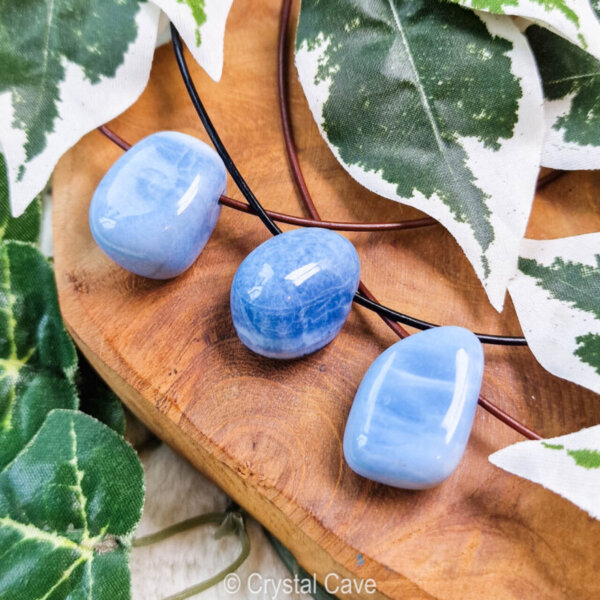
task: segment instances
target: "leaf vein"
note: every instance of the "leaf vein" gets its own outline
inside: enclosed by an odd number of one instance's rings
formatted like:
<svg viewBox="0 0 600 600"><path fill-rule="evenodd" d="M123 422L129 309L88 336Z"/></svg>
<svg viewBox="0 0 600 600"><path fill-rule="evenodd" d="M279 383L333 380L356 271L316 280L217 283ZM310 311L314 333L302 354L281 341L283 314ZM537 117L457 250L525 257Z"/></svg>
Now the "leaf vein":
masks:
<svg viewBox="0 0 600 600"><path fill-rule="evenodd" d="M70 431L72 458L70 462L74 469L77 484L76 484L75 489L83 525L83 530L82 543L84 544L89 541L89 530L86 507L87 507L87 501L82 489L81 484L85 474L79 469L77 454L77 437L74 426L73 420L71 420L70 427Z"/></svg>
<svg viewBox="0 0 600 600"><path fill-rule="evenodd" d="M91 559L94 556L92 550L83 547L69 539L55 532L47 532L31 524L23 524L7 516L0 517L0 526L4 526L12 529L20 533L26 539L32 539L48 543L57 548L62 548L78 552L87 560Z"/></svg>
<svg viewBox="0 0 600 600"><path fill-rule="evenodd" d="M402 44L406 52L410 66L415 78L415 85L434 135L435 140L439 150L443 157L444 161L447 166L454 181L457 182L456 174L447 156L446 147L443 140L432 108L426 93L409 44L402 24L400 18L392 0L387 0L401 38Z"/></svg>
<svg viewBox="0 0 600 600"><path fill-rule="evenodd" d="M40 597L35 600L47 600L54 592L61 585L66 581L67 581L75 569L86 560L84 557L81 557L76 561L67 569L63 573L61 577L48 591L44 596Z"/></svg>
<svg viewBox="0 0 600 600"><path fill-rule="evenodd" d="M48 10L46 24L46 33L44 43L44 55L42 63L42 76L38 90L36 106L32 113L37 116L40 111L45 99L45 93L48 76L48 66L50 51L50 37L54 13L54 8L55 4L54 0L50 0L48 4Z"/></svg>
<svg viewBox="0 0 600 600"><path fill-rule="evenodd" d="M600 76L600 71L588 73L569 76L553 80L546 82L546 85L550 85L557 84L569 81L584 79L595 78Z"/></svg>

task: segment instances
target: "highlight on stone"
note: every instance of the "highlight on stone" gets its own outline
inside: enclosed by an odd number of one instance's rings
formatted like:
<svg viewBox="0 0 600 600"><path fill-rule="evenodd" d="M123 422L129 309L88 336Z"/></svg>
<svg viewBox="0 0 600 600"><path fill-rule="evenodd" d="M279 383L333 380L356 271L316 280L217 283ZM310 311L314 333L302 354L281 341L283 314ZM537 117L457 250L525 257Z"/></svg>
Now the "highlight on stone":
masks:
<svg viewBox="0 0 600 600"><path fill-rule="evenodd" d="M325 346L334 339L347 319L359 281L360 264L356 249L346 238L332 231L316 228L307 228L287 232L276 236L263 243L246 257L236 272L231 291L231 314L236 331L242 342L252 351L267 357L282 359L296 358L313 352Z"/></svg>
<svg viewBox="0 0 600 600"><path fill-rule="evenodd" d="M221 210L219 199L226 189L227 174L224 164L215 151L205 143L191 136L176 132L160 132L147 137L136 144L115 162L97 187L90 206L89 221L93 237L104 252L119 265L136 274L155 279L168 279L181 274L196 260L213 232Z"/></svg>
<svg viewBox="0 0 600 600"><path fill-rule="evenodd" d="M343 445L345 458L349 466L357 473L371 480L406 489L423 489L437 485L449 476L457 466L463 454L470 434L483 376L484 358L481 344L473 333L460 327L446 326L420 332L396 343L381 354L372 364L363 378L354 400L346 426Z"/></svg>

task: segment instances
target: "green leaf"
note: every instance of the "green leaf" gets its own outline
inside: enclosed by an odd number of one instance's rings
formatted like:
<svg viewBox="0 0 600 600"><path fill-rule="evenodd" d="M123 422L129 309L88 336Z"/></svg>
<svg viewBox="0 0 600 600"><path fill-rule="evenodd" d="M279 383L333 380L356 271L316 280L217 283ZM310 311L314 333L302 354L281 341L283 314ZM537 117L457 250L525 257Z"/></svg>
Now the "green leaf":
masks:
<svg viewBox="0 0 600 600"><path fill-rule="evenodd" d="M30 204L22 215L18 218L12 218L10 214L10 205L6 165L4 156L0 151L0 241L12 239L35 243L39 239L41 227L41 201L38 197Z"/></svg>
<svg viewBox="0 0 600 600"><path fill-rule="evenodd" d="M456 5L432 0L367 0L359 3L348 0L303 0L297 32L296 62L302 85L319 129L340 162L353 177L374 192L425 211L440 221L456 237L484 284L494 307L501 308L508 280L516 268L518 248L526 226L538 171L542 136L541 97L534 60L524 37L508 17L479 16Z"/></svg>
<svg viewBox="0 0 600 600"><path fill-rule="evenodd" d="M589 234L567 238L544 241L524 240L519 261L519 271L508 287L523 330L532 351L540 363L553 374L600 392L600 234Z"/></svg>
<svg viewBox="0 0 600 600"><path fill-rule="evenodd" d="M600 59L600 23L596 17L600 15L600 9L597 4L590 4L589 0L449 0L466 7L498 14L519 16L547 27L575 45Z"/></svg>
<svg viewBox="0 0 600 600"><path fill-rule="evenodd" d="M226 23L233 0L153 0L166 14L176 27L198 64L216 81L220 79L223 67L223 45Z"/></svg>
<svg viewBox="0 0 600 600"><path fill-rule="evenodd" d="M4 116L0 123L0 144L7 160L13 213L19 215L46 183L58 158L84 134L119 114L135 101L147 83L155 44L159 13L155 5L144 0L64 0L15 2L11 0L0 0L0 110Z"/></svg>
<svg viewBox="0 0 600 600"><path fill-rule="evenodd" d="M135 452L121 437L89 416L75 411L57 410L51 412L37 434L12 462L0 472L0 588L3 598L14 600L51 600L83 598L91 600L128 600L130 596L130 580L128 562L131 536L141 517L144 491L143 471Z"/></svg>
<svg viewBox="0 0 600 600"><path fill-rule="evenodd" d="M507 471L539 484L571 501L595 518L600 520L600 425L577 432L545 441L529 441L515 444L492 454L489 458L493 464Z"/></svg>
<svg viewBox="0 0 600 600"><path fill-rule="evenodd" d="M600 94L600 60L586 53L567 41L547 30L537 26L531 26L525 32L538 62L545 96L546 137L542 159L543 165L559 169L600 169L600 106L597 101Z"/></svg>
<svg viewBox="0 0 600 600"><path fill-rule="evenodd" d="M29 243L5 240L0 246L0 597L15 600L86 598L93 600L130 600L130 590L128 560L131 535L140 517L143 500L143 475L137 456L121 437L93 419L72 410L79 404L73 380L78 356L61 320L52 268L37 249ZM5 233L12 231L31 237L33 218L10 219L5 205L0 217ZM92 379L85 388L101 392Z"/></svg>
<svg viewBox="0 0 600 600"><path fill-rule="evenodd" d="M29 244L15 241L5 241L0 247L0 468L8 464L40 427L49 411L55 408L76 408L78 403L73 377L77 364L75 348L64 328L58 305L56 290L52 269L36 248Z"/></svg>
<svg viewBox="0 0 600 600"><path fill-rule="evenodd" d="M79 353L79 368L76 379L78 392L80 400L80 410L94 417L114 430L121 435L125 435L126 425L125 412L121 401L96 372L83 355Z"/></svg>

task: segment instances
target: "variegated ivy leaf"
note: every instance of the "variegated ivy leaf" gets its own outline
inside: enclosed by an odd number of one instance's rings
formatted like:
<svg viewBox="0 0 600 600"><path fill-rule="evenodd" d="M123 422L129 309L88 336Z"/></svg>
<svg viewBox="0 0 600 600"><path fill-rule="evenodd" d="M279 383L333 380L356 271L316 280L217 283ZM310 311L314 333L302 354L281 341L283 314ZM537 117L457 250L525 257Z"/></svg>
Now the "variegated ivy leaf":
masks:
<svg viewBox="0 0 600 600"><path fill-rule="evenodd" d="M233 0L153 0L167 15L176 27L195 59L215 81L220 81L223 65L223 44L226 22Z"/></svg>
<svg viewBox="0 0 600 600"><path fill-rule="evenodd" d="M297 33L296 63L303 89L321 132L339 161L354 178L374 192L425 211L441 222L457 239L484 285L495 308L502 309L506 286L516 268L519 246L527 224L538 171L542 140L542 97L536 66L527 42L509 18L476 13L453 4L432 0L365 0L359 3L348 0L303 0Z"/></svg>
<svg viewBox="0 0 600 600"><path fill-rule="evenodd" d="M545 100L546 137L542 154L542 164L551 168L564 169L600 169L600 102L600 60L586 53L567 41L538 26L531 26L526 30L526 34L537 60L543 85Z"/></svg>
<svg viewBox="0 0 600 600"><path fill-rule="evenodd" d="M79 405L73 379L77 364L77 359L74 345L64 329L59 309L53 273L49 264L36 248L30 244L16 241L4 241L0 247L0 469L10 462L41 426L49 411L56 408L75 408Z"/></svg>
<svg viewBox="0 0 600 600"><path fill-rule="evenodd" d="M600 425L571 434L541 441L526 441L505 448L491 455L489 459L493 464L509 472L539 484L571 501L597 519L600 519Z"/></svg>
<svg viewBox="0 0 600 600"><path fill-rule="evenodd" d="M144 480L141 465L134 451L118 434L89 416L70 410L53 410L35 436L10 463L0 470L0 597L13 600L129 600L131 596L129 565L130 538L140 519L144 495Z"/></svg>
<svg viewBox="0 0 600 600"><path fill-rule="evenodd" d="M487 11L492 13L519 16L543 25L596 57L600 59L600 27L598 0L576 0L449 0L476 10Z"/></svg>
<svg viewBox="0 0 600 600"><path fill-rule="evenodd" d="M28 242L37 243L40 237L42 212L41 200L37 198L29 205L24 213L18 218L12 218L10 212L10 206L8 184L4 155L0 152L0 242L4 240L17 240Z"/></svg>
<svg viewBox="0 0 600 600"><path fill-rule="evenodd" d="M0 0L0 143L7 161L12 211L18 216L45 185L59 157L87 132L118 115L136 100L148 81L156 37L159 11L155 5L144 0L64 0L21 2Z"/></svg>
<svg viewBox="0 0 600 600"><path fill-rule="evenodd" d="M525 335L532 351L540 363L553 374L600 392L600 233L546 241L524 240L519 261L519 271L508 287Z"/></svg>

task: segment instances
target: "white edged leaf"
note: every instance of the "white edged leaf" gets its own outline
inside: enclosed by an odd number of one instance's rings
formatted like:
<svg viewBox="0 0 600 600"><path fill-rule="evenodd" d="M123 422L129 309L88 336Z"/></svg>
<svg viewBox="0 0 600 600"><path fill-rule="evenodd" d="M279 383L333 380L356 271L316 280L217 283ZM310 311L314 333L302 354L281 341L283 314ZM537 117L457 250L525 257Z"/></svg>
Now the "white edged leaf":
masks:
<svg viewBox="0 0 600 600"><path fill-rule="evenodd" d="M509 472L539 484L572 502L595 518L600 520L600 425L577 432L546 440L521 442L503 449L491 455L489 459L492 464Z"/></svg>
<svg viewBox="0 0 600 600"><path fill-rule="evenodd" d="M160 11L153 3L142 0L81 0L75 9L69 0L54 0L50 2L15 2L11 0L0 0L0 56L3 64L0 73L0 145L6 157L12 213L19 216L45 185L61 155L74 145L83 135L120 114L137 99L147 84L153 57Z"/></svg>
<svg viewBox="0 0 600 600"><path fill-rule="evenodd" d="M198 63L214 81L219 81L222 75L223 63L223 50L226 22L233 0L153 0L166 14L176 27L188 48Z"/></svg>
<svg viewBox="0 0 600 600"><path fill-rule="evenodd" d="M531 26L526 29L526 35L538 62L545 98L544 112L546 124L546 135L542 155L542 165L558 169L600 169L600 104L597 100L600 96L600 60L586 53L577 47L547 30L536 26Z"/></svg>
<svg viewBox="0 0 600 600"><path fill-rule="evenodd" d="M546 241L524 240L519 261L519 271L509 285L509 290L522 328L531 350L541 365L553 374L600 393L600 233L595 233Z"/></svg>
<svg viewBox="0 0 600 600"><path fill-rule="evenodd" d="M509 18L474 12L453 4L429 0L369 0L359 3L348 0L303 0L296 39L296 65L304 92L319 129L340 163L358 182L378 194L422 210L440 221L458 241L482 282L495 309L502 309L507 284L516 269L519 247L528 220L538 173L543 134L542 93L533 56L525 38Z"/></svg>
<svg viewBox="0 0 600 600"><path fill-rule="evenodd" d="M469 8L499 14L511 15L525 18L547 28L596 57L600 59L600 6L596 0L592 3L588 0L449 0Z"/></svg>

